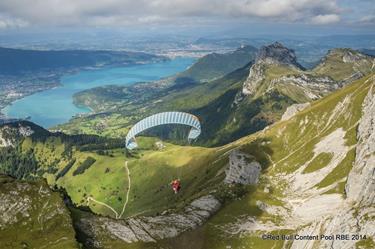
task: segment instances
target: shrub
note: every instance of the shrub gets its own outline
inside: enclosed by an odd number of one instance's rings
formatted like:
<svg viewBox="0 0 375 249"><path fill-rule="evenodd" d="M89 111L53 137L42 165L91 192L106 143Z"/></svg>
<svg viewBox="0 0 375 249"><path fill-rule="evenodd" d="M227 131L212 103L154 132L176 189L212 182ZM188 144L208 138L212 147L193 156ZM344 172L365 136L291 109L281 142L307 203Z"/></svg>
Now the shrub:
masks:
<svg viewBox="0 0 375 249"><path fill-rule="evenodd" d="M71 169L74 164L75 164L76 160L74 157L62 170L58 173L56 177L56 181L60 178L64 176L65 176L66 173Z"/></svg>

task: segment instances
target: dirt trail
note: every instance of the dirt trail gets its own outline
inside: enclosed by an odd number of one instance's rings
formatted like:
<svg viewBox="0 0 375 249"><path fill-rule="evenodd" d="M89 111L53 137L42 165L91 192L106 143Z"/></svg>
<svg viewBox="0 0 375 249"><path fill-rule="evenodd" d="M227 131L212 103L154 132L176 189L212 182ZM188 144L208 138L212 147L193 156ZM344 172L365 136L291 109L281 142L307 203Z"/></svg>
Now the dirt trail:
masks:
<svg viewBox="0 0 375 249"><path fill-rule="evenodd" d="M91 197L88 197L87 200L88 206L91 200L92 201L103 206L104 206L109 209L115 214L115 218L118 219L120 219L124 213L127 205L128 204L130 189L131 189L131 185L130 172L128 166L128 161L126 161L125 164L125 168L127 172L128 180L128 187L126 195L126 199L121 212L120 214L112 207L109 205L103 202L101 202Z"/></svg>

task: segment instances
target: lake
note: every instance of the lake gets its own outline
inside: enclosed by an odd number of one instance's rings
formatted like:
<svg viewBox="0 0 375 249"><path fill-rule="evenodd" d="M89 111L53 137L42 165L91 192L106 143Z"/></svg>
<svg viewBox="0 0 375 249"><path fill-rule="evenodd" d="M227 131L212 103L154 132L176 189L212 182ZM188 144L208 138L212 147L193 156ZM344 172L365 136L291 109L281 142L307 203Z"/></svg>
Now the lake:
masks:
<svg viewBox="0 0 375 249"><path fill-rule="evenodd" d="M80 91L95 87L107 85L129 85L138 82L152 81L157 80L184 70L192 64L195 60L194 58L183 57L179 57L169 61L149 64L120 67L104 68L95 70L81 71L76 74L68 75L61 77L61 82L62 86L31 95L16 101L2 110L8 117L19 118L31 117L31 121L43 127L48 128L68 121L73 116L79 113L86 113L91 111L87 108L74 105L72 96L76 93Z"/></svg>

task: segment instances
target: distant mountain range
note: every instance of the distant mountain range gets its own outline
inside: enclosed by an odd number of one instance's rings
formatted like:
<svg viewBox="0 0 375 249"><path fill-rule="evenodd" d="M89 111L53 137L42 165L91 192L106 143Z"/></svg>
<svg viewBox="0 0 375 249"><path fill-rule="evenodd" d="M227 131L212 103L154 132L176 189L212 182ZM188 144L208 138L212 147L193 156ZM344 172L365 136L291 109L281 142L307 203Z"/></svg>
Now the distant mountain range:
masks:
<svg viewBox="0 0 375 249"><path fill-rule="evenodd" d="M250 133L258 131L280 119L287 107L295 103L303 103L315 100L345 85L370 73L373 69L374 58L351 49L333 49L311 70L304 69L298 62L294 51L287 48L278 42L256 50L251 47L244 47L228 54L222 55L207 55L192 66L186 71L179 74L171 79L181 78L179 82L168 79L152 83L136 84L132 86L112 86L96 88L84 91L75 95L75 103L87 105L101 114L82 118L74 119L69 123L58 127L69 133L79 133L84 132L113 136L123 136L134 121L151 114L162 111L178 110L192 112L201 118L203 134L196 143L211 146L225 144ZM233 61L242 61L243 66L223 76L224 72L233 69L232 63L225 64L229 57ZM213 69L205 71L208 63L216 70L217 74L212 74ZM248 55L247 65L243 59L245 51ZM85 132L80 128L82 123L92 125L85 125ZM198 75L194 81L189 80L195 77L195 71ZM224 71L223 65L229 65ZM181 75L190 75L184 79ZM174 135L166 136L173 139ZM159 135L166 132L160 131Z"/></svg>
<svg viewBox="0 0 375 249"><path fill-rule="evenodd" d="M167 58L157 56L150 54L137 52L98 51L78 50L53 51L49 50L43 51L6 48L0 48L0 75L16 75L30 72L41 71L66 70L87 67L94 67L114 65L125 65L143 63L147 63L158 60L166 59Z"/></svg>

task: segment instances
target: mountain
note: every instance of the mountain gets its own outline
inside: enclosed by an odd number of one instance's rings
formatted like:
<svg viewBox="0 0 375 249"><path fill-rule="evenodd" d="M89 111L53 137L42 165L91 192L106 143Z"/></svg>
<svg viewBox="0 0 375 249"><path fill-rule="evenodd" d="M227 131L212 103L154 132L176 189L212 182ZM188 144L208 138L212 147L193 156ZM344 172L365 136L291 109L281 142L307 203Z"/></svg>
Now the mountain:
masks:
<svg viewBox="0 0 375 249"><path fill-rule="evenodd" d="M59 248L76 249L80 248L75 239L75 233L69 212L65 206L60 194L52 191L46 183L42 180L32 181L33 182L20 181L8 176L0 175L0 198L1 196L0 208L1 212L0 217L0 234L1 248L41 248L45 247L57 249Z"/></svg>
<svg viewBox="0 0 375 249"><path fill-rule="evenodd" d="M72 50L58 51L47 50L45 51L4 48L0 48L0 75L15 75L39 71L64 70L75 69L85 67L94 67L110 65L124 65L151 62L157 60L166 59L164 58L149 54L139 52L107 51Z"/></svg>
<svg viewBox="0 0 375 249"><path fill-rule="evenodd" d="M129 155L124 155L121 142L102 137L84 135L74 136L49 132L28 122L1 125L1 138L7 141L14 136L3 134L17 134L16 139L6 143L1 151L8 150L5 155L9 155L10 151L27 155L32 150L38 174L46 179L49 185L64 188L75 206L70 209L79 241L89 248L194 248L322 248L374 248L374 239L375 185L373 179L375 132L372 125L375 120L375 74L371 73L311 103L303 109L292 106L282 120L278 121L262 130L225 145L213 148L182 146L166 143L164 148L155 146L156 138L139 137L140 150ZM299 236L345 234L362 236L352 240L309 239L300 237L287 242L276 239L261 239L263 235L295 234ZM173 194L168 184L174 177L182 180L182 191L177 195ZM114 219L124 206L129 196L123 218ZM101 202L111 206L116 212L105 206Z"/></svg>
<svg viewBox="0 0 375 249"><path fill-rule="evenodd" d="M254 47L247 45L239 48L232 52L222 54L216 53L209 54L201 58L189 68L183 72L177 74L177 79L182 78L189 79L194 82L204 82L219 78L239 68L241 68L248 64L250 61L254 60L256 55L257 49Z"/></svg>
<svg viewBox="0 0 375 249"><path fill-rule="evenodd" d="M251 133L258 131L280 119L287 107L293 104L310 102L318 99L342 87L356 79L372 71L374 58L349 49L337 49L329 52L318 66L310 70L304 69L298 62L294 51L287 48L278 42L260 48L257 54L256 59L224 76L201 84L190 84L182 88L175 85L160 86L160 82L136 84L130 87L113 86L96 88L79 93L75 97L76 103L89 106L100 114L82 118L73 119L67 124L57 127L66 132L74 134L82 133L97 134L116 137L125 136L128 129L135 121L157 112L175 110L191 112L200 117L203 131L197 143L201 145L210 146L222 145ZM161 131L157 135L164 134L164 138L177 142L175 134L165 135L166 131ZM338 69L341 74L335 73ZM82 127L82 123L88 124Z"/></svg>
<svg viewBox="0 0 375 249"><path fill-rule="evenodd" d="M301 69L303 69L303 67L297 62L297 58L295 54L294 50L289 49L284 46L280 43L276 42L267 46L263 46L260 50L257 57L256 62L263 62L267 64L281 64L294 67Z"/></svg>
<svg viewBox="0 0 375 249"><path fill-rule="evenodd" d="M312 71L316 73L322 75L326 75L337 81L348 81L360 78L364 75L368 74L374 70L374 57L367 55L355 50L349 49L334 49L329 51L328 53L321 61Z"/></svg>
<svg viewBox="0 0 375 249"><path fill-rule="evenodd" d="M320 97L329 92L341 87L347 83L360 78L373 71L374 58L363 54L357 51L349 49L336 49L329 51L327 55L323 57L320 63L314 68L310 70L305 70L297 63L294 51L288 49L279 43L274 43L261 49L261 54L250 70L249 76L246 82L244 83L243 94L259 96L275 88L284 94L299 102L303 101L307 102Z"/></svg>

